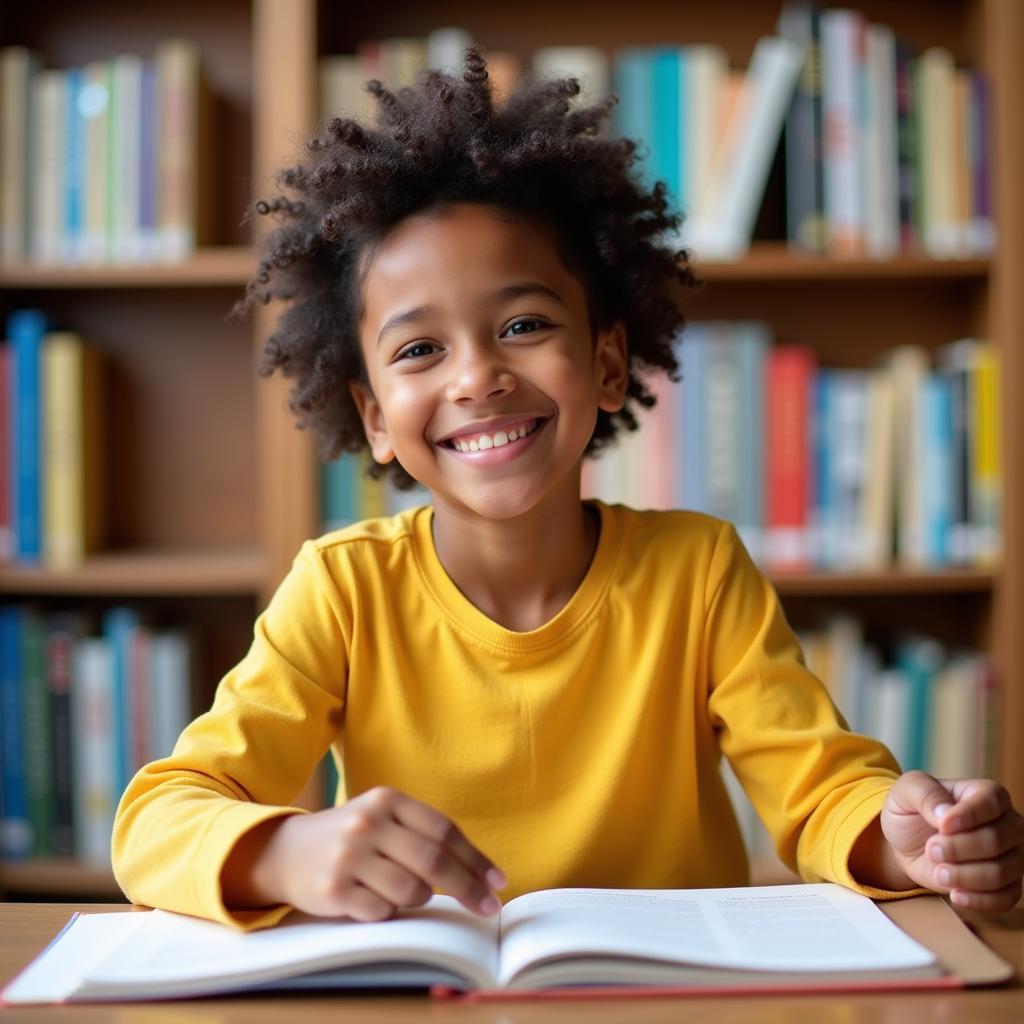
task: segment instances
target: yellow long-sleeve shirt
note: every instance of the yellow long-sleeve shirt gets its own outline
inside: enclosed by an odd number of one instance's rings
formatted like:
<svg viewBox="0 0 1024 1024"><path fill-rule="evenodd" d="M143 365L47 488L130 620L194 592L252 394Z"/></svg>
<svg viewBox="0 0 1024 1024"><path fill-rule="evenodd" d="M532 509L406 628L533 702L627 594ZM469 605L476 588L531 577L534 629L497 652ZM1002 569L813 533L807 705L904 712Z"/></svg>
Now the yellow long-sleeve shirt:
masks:
<svg viewBox="0 0 1024 1024"><path fill-rule="evenodd" d="M289 805L329 747L344 771L339 803L381 783L392 786L446 813L510 878L503 897L556 886L699 887L743 885L749 874L744 847L718 767L724 752L767 827L782 859L808 881L833 880L880 899L893 894L856 884L846 864L856 838L876 816L899 768L884 745L848 731L820 681L808 671L774 592L727 523L691 512L643 512L595 501L602 525L595 556L577 592L553 619L531 632L512 632L489 619L464 596L447 575L434 550L429 506L358 524L306 543L256 626L251 650L220 682L212 708L184 730L171 756L141 768L120 800L113 833L114 874L130 900L252 928L274 924L290 907L236 915L222 902L221 866L243 834L265 819L300 811Z"/></svg>

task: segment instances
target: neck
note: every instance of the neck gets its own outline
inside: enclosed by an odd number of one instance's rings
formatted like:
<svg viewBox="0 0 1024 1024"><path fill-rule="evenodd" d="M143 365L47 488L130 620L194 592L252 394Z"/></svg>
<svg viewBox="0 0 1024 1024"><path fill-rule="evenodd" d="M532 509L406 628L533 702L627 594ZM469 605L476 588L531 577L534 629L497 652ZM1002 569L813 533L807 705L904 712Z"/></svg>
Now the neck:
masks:
<svg viewBox="0 0 1024 1024"><path fill-rule="evenodd" d="M487 519L462 508L453 507L435 497L433 525L434 546L443 568L461 592L490 619L518 633L533 630L550 620L568 602L586 575L596 549L599 530L597 516L588 511L580 500L578 481L562 495L556 495L519 517L497 520Z"/></svg>

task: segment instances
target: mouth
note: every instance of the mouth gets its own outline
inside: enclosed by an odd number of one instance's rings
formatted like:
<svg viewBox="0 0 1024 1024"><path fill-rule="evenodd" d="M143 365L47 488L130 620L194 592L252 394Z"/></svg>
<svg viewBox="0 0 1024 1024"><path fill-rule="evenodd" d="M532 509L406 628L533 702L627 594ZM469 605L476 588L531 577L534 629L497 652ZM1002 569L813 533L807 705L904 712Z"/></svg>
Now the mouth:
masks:
<svg viewBox="0 0 1024 1024"><path fill-rule="evenodd" d="M523 421L493 434L467 435L438 443L440 448L447 451L460 460L480 465L492 465L508 461L517 457L533 446L552 417L541 417Z"/></svg>

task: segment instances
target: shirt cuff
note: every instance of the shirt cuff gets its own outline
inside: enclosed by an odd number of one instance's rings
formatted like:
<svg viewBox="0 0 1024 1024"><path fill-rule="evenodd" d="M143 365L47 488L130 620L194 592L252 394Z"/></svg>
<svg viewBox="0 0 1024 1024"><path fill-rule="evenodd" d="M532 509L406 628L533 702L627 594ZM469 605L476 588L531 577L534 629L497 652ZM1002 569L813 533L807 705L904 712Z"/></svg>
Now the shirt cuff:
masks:
<svg viewBox="0 0 1024 1024"><path fill-rule="evenodd" d="M897 891L881 889L858 882L853 876L849 867L850 855L859 837L880 813L891 784L891 780L886 780L885 785L866 796L852 808L837 830L833 840L831 861L834 881L875 900L888 900L932 893L928 888L919 887Z"/></svg>
<svg viewBox="0 0 1024 1024"><path fill-rule="evenodd" d="M228 858L242 837L264 821L310 812L302 808L270 806L240 801L229 801L227 807L216 817L203 841L204 854L208 855L209 869L194 873L195 896L203 915L241 931L252 931L276 925L294 908L286 903L266 908L239 910L230 910L224 902L221 875Z"/></svg>

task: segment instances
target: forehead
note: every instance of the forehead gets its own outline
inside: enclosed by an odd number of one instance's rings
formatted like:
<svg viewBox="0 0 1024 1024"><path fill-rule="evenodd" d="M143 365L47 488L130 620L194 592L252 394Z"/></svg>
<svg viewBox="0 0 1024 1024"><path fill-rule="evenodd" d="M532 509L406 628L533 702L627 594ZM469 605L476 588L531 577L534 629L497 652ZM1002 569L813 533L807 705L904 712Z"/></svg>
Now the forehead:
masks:
<svg viewBox="0 0 1024 1024"><path fill-rule="evenodd" d="M510 277L540 279L568 298L582 287L563 262L550 229L522 216L482 204L462 203L409 217L392 230L376 248L365 255L362 268L363 313L366 323L387 317L395 304L410 305L422 302L442 303L470 297L476 292L491 292Z"/></svg>

